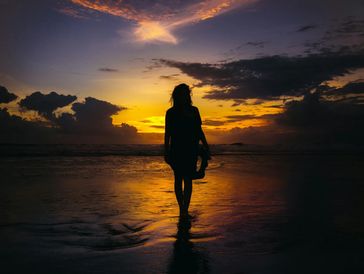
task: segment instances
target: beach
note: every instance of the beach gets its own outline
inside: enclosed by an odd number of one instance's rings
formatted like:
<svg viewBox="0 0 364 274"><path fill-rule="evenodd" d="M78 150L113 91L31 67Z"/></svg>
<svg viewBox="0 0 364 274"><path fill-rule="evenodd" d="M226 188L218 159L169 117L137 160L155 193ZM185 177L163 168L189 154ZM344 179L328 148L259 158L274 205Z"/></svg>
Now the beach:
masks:
<svg viewBox="0 0 364 274"><path fill-rule="evenodd" d="M363 158L358 155L338 155L256 154L251 153L234 155L214 155L204 179L194 181L190 208L191 220L181 222L178 217L178 208L173 189L173 173L159 155L47 156L0 157L1 182L0 203L0 244L1 273L344 273L364 271L364 222L362 217L364 187Z"/></svg>

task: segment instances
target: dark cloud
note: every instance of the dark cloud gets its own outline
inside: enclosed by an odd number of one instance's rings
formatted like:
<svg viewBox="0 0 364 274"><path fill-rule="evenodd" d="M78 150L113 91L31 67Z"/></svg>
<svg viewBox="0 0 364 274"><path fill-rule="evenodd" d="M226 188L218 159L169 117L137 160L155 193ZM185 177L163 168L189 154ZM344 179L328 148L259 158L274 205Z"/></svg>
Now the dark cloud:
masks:
<svg viewBox="0 0 364 274"><path fill-rule="evenodd" d="M113 68L104 67L97 69L102 72L109 72L114 73L112 72L117 72L120 70Z"/></svg>
<svg viewBox="0 0 364 274"><path fill-rule="evenodd" d="M353 94L360 95L364 95L364 84L363 80L361 80L357 81L351 82L347 84L340 88L331 88L326 86L326 90L324 86L323 88L325 89L324 92L325 95L346 95Z"/></svg>
<svg viewBox="0 0 364 274"><path fill-rule="evenodd" d="M11 115L6 108L0 109L0 143L46 143L49 141L49 137L54 134L54 129L47 126L42 122L36 121L28 121L19 116L15 115Z"/></svg>
<svg viewBox="0 0 364 274"><path fill-rule="evenodd" d="M35 92L30 95L26 97L19 102L19 106L26 109L31 110L35 110L41 115L49 119L50 119L54 116L53 112L57 109L68 105L75 101L77 98L76 96L68 95L62 95L55 92L52 92L48 94L44 94L40 92Z"/></svg>
<svg viewBox="0 0 364 274"><path fill-rule="evenodd" d="M221 126L226 124L226 121L217 120L211 119L207 119L203 121L203 125L210 126Z"/></svg>
<svg viewBox="0 0 364 274"><path fill-rule="evenodd" d="M267 44L271 43L271 41L247 41L249 42L245 42L231 49L224 53L225 57L226 56L225 60L222 60L223 63L235 60L239 56L248 49L249 50L251 50L251 48L255 48L256 50L260 50L265 48ZM260 55L263 53L258 53L258 52L255 54Z"/></svg>
<svg viewBox="0 0 364 274"><path fill-rule="evenodd" d="M236 127L230 130L225 131L209 130L211 131L206 130L206 132L209 136L209 140L213 142L224 143L236 143L241 142L247 144L261 144L270 145L280 143L286 141L290 134L286 130L281 128L274 125L257 127L252 127L242 128Z"/></svg>
<svg viewBox="0 0 364 274"><path fill-rule="evenodd" d="M315 127L320 128L343 123L338 127L342 127L346 123L350 123L353 121L357 122L359 116L362 121L364 118L364 109L361 105L350 103L343 103L339 101L331 101L323 99L319 92L309 93L304 96L303 100L298 101L298 100L291 101L285 104L285 111L281 114L277 120L279 123L295 127L307 127L313 128Z"/></svg>
<svg viewBox="0 0 364 274"><path fill-rule="evenodd" d="M335 101L324 100L321 96L319 92L306 94L303 100L299 101L292 101L285 104L285 111L281 114L277 115L276 120L277 124L285 126L295 130L298 135L309 140L324 143L336 143L361 144L364 139L364 109L363 105L355 102Z"/></svg>
<svg viewBox="0 0 364 274"><path fill-rule="evenodd" d="M86 98L84 102L73 103L71 108L74 113L61 113L58 117L53 113L56 109L67 105L74 101L77 97L69 95L68 96L52 93L45 95L39 92L35 92L21 101L19 105L26 110L35 110L48 120L44 121L30 121L18 116L10 114L7 109L0 109L0 142L3 143L105 143L134 143L141 140L136 128L127 124L114 125L111 117L126 108L90 97Z"/></svg>
<svg viewBox="0 0 364 274"><path fill-rule="evenodd" d="M138 138L137 129L134 127L124 123L118 126L113 124L111 116L115 115L119 112L126 109L125 107L118 106L105 101L99 100L91 97L87 97L84 102L79 103L75 103L71 106L75 114L64 113L58 117L55 121L59 128L66 137L73 139L75 136L84 142L89 143L128 143L137 142Z"/></svg>
<svg viewBox="0 0 364 274"><path fill-rule="evenodd" d="M75 132L84 134L89 133L100 133L107 134L114 133L116 127L112 124L112 120L111 116L116 114L120 111L126 108L118 106L105 101L102 101L91 97L87 97L84 102L80 103L74 103L71 108L74 112L74 114L64 113L56 119L56 123L63 129L67 131Z"/></svg>
<svg viewBox="0 0 364 274"><path fill-rule="evenodd" d="M90 120L97 124L97 126L100 126L99 122L107 120L108 122L112 122L110 116L114 115L126 108L115 105L108 102L96 99L91 97L87 97L83 103L75 103L72 105L72 109L75 113L75 116L78 121L83 123Z"/></svg>
<svg viewBox="0 0 364 274"><path fill-rule="evenodd" d="M254 119L260 116L250 115L230 115L225 117L227 118L229 122L242 121L247 120Z"/></svg>
<svg viewBox="0 0 364 274"><path fill-rule="evenodd" d="M364 47L364 19L350 16L337 21L329 28L319 40L312 41L308 41L303 45L306 47L305 54L335 52L340 53L349 52L362 51Z"/></svg>
<svg viewBox="0 0 364 274"><path fill-rule="evenodd" d="M198 63L189 63L162 59L158 61L165 66L177 68L185 74L199 80L198 86L209 85L216 87L203 98L220 100L259 99L276 99L282 96L296 96L305 94L308 91L317 88L322 83L347 73L352 69L364 68L364 51L357 52L314 54L306 56L271 56L253 59L242 60L220 64Z"/></svg>
<svg viewBox="0 0 364 274"><path fill-rule="evenodd" d="M173 74L169 75L162 75L161 74L160 79L169 80L176 80L176 78L181 74Z"/></svg>
<svg viewBox="0 0 364 274"><path fill-rule="evenodd" d="M283 146L300 148L310 147L331 148L353 146L363 146L364 134L364 101L352 100L328 100L319 92L305 94L303 100L295 100L286 102L281 113L258 116L242 115L235 115L224 117L228 120L226 122L243 120L253 118L259 118L266 119L269 124L265 126L242 128L237 127L226 131L223 130L207 131L212 140L217 140L224 143L240 142L254 144L279 144Z"/></svg>
<svg viewBox="0 0 364 274"><path fill-rule="evenodd" d="M148 126L150 127L158 129L164 129L164 126L162 125L152 125Z"/></svg>
<svg viewBox="0 0 364 274"><path fill-rule="evenodd" d="M235 100L233 104L232 103L231 107L235 107L239 106L245 102L245 100Z"/></svg>
<svg viewBox="0 0 364 274"><path fill-rule="evenodd" d="M246 45L255 47L260 48L264 48L264 46L265 46L267 42L265 41L250 41L252 42L247 42Z"/></svg>
<svg viewBox="0 0 364 274"><path fill-rule="evenodd" d="M12 101L13 101L18 98L17 95L14 94L9 92L5 87L1 86L0 87L0 104L3 103L8 103Z"/></svg>
<svg viewBox="0 0 364 274"><path fill-rule="evenodd" d="M227 122L233 122L244 121L254 119L269 119L269 120L276 117L276 114L272 114L256 115L252 115L246 114L248 115L233 115L225 116L225 117L227 120Z"/></svg>
<svg viewBox="0 0 364 274"><path fill-rule="evenodd" d="M364 34L364 19L357 18L353 17L348 17L343 20L334 30L328 32L327 34L333 34L331 35L340 34L345 36L352 35L358 35Z"/></svg>
<svg viewBox="0 0 364 274"><path fill-rule="evenodd" d="M262 104L267 101L263 99L255 99L251 100L253 99L248 100L244 99L235 99L233 104L230 106L235 107L242 105L260 105Z"/></svg>
<svg viewBox="0 0 364 274"><path fill-rule="evenodd" d="M297 29L296 32L304 32L317 28L317 25L304 25L306 26L302 26Z"/></svg>
<svg viewBox="0 0 364 274"><path fill-rule="evenodd" d="M228 143L241 142L251 144L279 145L283 148L302 148L302 149L314 147L319 148L342 148L355 146L362 147L364 138L364 109L361 105L350 102L334 101L327 101L320 97L318 93L305 95L305 100L289 102L285 106L285 110L282 114L271 115L270 119L271 123L266 126L242 128L237 127L226 131L208 131L211 140L217 140L223 143Z"/></svg>
<svg viewBox="0 0 364 274"><path fill-rule="evenodd" d="M222 120L208 119L204 120L203 125L212 126L220 126L235 122L239 122L254 119L266 119L270 120L275 118L277 116L273 114L259 115L251 115L247 114L245 115L229 115L224 117L224 120ZM241 110L237 110L235 111L239 111Z"/></svg>

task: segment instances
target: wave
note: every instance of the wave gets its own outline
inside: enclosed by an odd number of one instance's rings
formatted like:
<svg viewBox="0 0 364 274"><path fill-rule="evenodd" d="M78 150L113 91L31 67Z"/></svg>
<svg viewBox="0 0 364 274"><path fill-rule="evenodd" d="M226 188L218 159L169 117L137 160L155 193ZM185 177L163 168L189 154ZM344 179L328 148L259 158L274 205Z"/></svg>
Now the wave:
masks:
<svg viewBox="0 0 364 274"><path fill-rule="evenodd" d="M157 144L134 144L132 145L118 144L111 145L109 144L100 145L92 144L9 144L0 144L0 157L48 157L57 156L74 157L122 156L163 156L163 145ZM332 147L328 148L316 147L292 146L290 147L284 146L271 146L249 145L238 144L231 144L211 145L211 155L287 155L297 154L301 155L310 154L336 154L338 153L363 154L364 148L350 147Z"/></svg>

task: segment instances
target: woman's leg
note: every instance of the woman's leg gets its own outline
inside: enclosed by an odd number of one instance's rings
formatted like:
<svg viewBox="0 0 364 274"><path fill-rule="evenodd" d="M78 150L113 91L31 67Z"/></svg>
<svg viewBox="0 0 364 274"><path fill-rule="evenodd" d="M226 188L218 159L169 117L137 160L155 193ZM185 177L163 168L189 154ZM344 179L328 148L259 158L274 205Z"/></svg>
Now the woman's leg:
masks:
<svg viewBox="0 0 364 274"><path fill-rule="evenodd" d="M183 198L182 183L182 177L176 174L175 173L175 177L174 188L176 197L179 207L180 211L180 215L182 215L183 211Z"/></svg>
<svg viewBox="0 0 364 274"><path fill-rule="evenodd" d="M183 198L184 214L188 215L188 210L190 203L192 192L192 179L189 177L184 177L184 185Z"/></svg>

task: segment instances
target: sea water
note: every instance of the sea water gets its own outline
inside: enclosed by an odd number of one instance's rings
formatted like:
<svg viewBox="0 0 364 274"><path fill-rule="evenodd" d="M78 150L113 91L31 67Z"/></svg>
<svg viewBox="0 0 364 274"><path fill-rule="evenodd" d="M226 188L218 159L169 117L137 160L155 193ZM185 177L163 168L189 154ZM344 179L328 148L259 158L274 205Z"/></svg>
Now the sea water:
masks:
<svg viewBox="0 0 364 274"><path fill-rule="evenodd" d="M364 242L363 201L364 188L363 159L357 155L313 154L307 155L245 152L240 148L220 150L220 154L213 156L204 179L194 181L189 221L181 221L178 216L178 208L174 193L173 174L161 155L159 146L14 146L6 147L7 153L0 157L1 186L0 199L0 253L2 260L2 273L24 273L31 269L38 273L309 273L318 273L321 268L337 274L344 269L361 269L363 260L362 246Z"/></svg>

